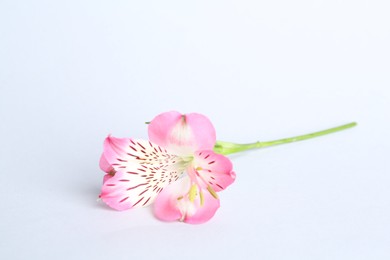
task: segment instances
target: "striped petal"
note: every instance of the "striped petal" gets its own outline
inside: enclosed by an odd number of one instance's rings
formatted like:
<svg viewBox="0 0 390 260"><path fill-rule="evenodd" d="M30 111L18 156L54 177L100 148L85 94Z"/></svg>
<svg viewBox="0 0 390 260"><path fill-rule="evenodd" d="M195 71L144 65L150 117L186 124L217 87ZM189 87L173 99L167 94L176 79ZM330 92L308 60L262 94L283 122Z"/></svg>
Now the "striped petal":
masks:
<svg viewBox="0 0 390 260"><path fill-rule="evenodd" d="M127 138L116 138L110 136L106 138L104 145L104 158L113 168L115 172L111 178L105 180L100 197L106 204L115 209L119 210L123 210L136 207L146 206L153 202L157 194L167 185L179 179L182 174L184 168L184 164L180 157L171 154L157 145L145 140L134 140Z"/></svg>
<svg viewBox="0 0 390 260"><path fill-rule="evenodd" d="M222 155L216 153L212 151L205 150L205 151L196 152L193 159L192 166L188 170L190 176L192 180L198 184L201 188L207 189L211 192L218 192L224 190L228 186L234 182L236 175L232 169L233 167L231 161L226 157Z"/></svg>

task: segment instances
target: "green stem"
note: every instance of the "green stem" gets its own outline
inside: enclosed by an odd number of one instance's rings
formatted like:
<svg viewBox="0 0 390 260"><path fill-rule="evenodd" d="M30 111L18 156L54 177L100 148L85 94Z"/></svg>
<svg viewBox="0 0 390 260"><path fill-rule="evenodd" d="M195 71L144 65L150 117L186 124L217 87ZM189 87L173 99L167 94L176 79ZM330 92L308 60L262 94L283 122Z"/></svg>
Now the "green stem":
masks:
<svg viewBox="0 0 390 260"><path fill-rule="evenodd" d="M217 141L214 147L214 152L225 155L244 151L252 149L262 148L272 146L289 143L300 141L317 137L344 130L355 126L357 125L356 121L351 123L332 128L312 133L286 138L270 141L262 142L258 142L246 144L239 144L221 141Z"/></svg>

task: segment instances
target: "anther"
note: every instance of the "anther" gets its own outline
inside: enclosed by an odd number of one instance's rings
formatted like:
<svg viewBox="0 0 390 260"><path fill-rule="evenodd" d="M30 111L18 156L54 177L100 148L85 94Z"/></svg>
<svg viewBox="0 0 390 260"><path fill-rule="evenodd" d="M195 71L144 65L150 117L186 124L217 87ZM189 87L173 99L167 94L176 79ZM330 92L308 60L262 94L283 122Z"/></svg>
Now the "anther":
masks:
<svg viewBox="0 0 390 260"><path fill-rule="evenodd" d="M219 198L217 194L209 184L207 187L207 189L212 196L216 199L220 199Z"/></svg>
<svg viewBox="0 0 390 260"><path fill-rule="evenodd" d="M190 189L189 194L189 200L192 202L194 202L195 199L197 194L197 185L195 184L193 184Z"/></svg>

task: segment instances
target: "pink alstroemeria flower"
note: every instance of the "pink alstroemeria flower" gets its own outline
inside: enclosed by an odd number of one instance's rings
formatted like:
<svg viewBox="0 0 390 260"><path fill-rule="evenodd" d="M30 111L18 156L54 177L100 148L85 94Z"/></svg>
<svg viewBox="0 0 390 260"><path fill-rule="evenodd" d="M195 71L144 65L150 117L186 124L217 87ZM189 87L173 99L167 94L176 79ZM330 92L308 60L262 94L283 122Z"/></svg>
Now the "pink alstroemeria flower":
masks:
<svg viewBox="0 0 390 260"><path fill-rule="evenodd" d="M157 218L166 221L173 221L178 220L194 224L203 223L212 218L220 205L217 192L222 191L234 181L236 175L232 170L232 164L227 157L212 152L216 141L215 129L209 120L203 115L194 113L185 115L173 111L159 115L150 122L148 129L149 141L139 139L107 137L104 143L104 151L100 161L100 168L107 173L105 177L100 197L106 204L115 209L120 210L146 206L155 201L154 212Z"/></svg>

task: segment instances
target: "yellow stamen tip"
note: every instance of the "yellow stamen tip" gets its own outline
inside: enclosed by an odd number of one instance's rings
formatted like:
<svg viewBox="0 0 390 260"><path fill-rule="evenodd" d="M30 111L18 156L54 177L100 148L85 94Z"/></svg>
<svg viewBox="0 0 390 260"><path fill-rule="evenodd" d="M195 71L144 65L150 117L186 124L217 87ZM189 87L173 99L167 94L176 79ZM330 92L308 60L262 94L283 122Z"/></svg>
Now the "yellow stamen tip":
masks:
<svg viewBox="0 0 390 260"><path fill-rule="evenodd" d="M204 196L201 190L200 191L199 193L200 197L200 205L203 206L204 204Z"/></svg>
<svg viewBox="0 0 390 260"><path fill-rule="evenodd" d="M189 200L192 202L194 202L195 199L197 194L197 185L195 184L193 184L190 189L189 194Z"/></svg>
<svg viewBox="0 0 390 260"><path fill-rule="evenodd" d="M217 194L209 184L207 187L207 189L210 193L215 199L219 199L218 195Z"/></svg>

